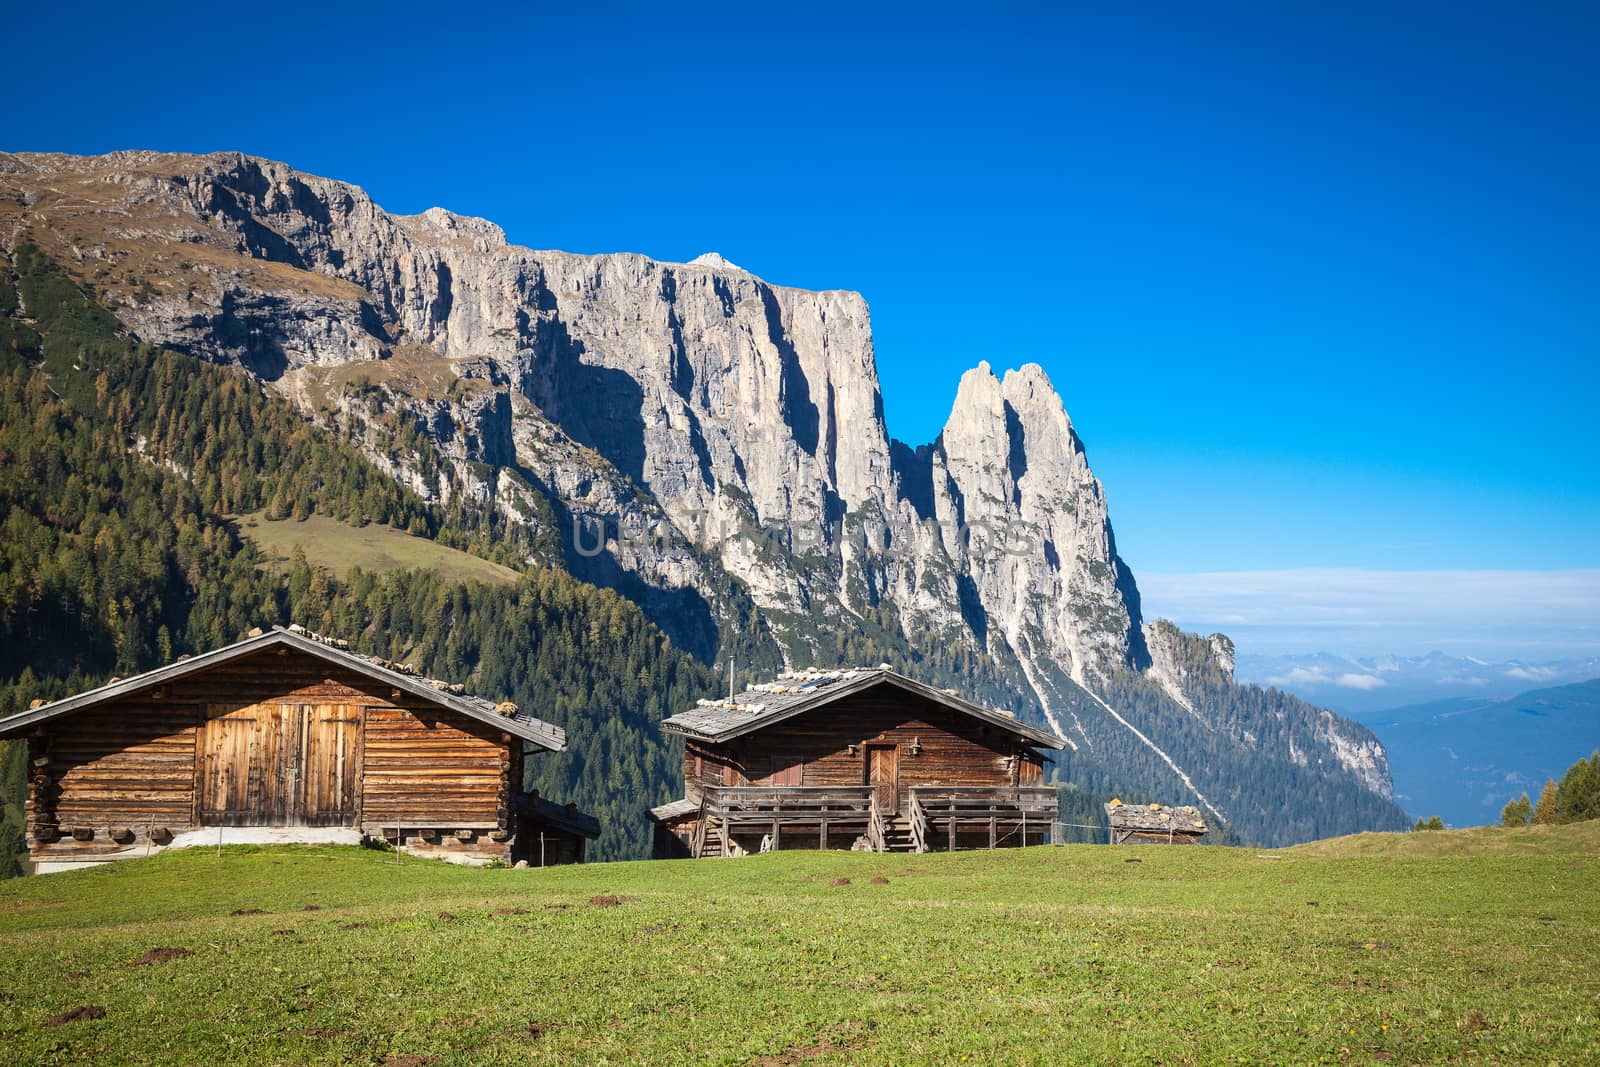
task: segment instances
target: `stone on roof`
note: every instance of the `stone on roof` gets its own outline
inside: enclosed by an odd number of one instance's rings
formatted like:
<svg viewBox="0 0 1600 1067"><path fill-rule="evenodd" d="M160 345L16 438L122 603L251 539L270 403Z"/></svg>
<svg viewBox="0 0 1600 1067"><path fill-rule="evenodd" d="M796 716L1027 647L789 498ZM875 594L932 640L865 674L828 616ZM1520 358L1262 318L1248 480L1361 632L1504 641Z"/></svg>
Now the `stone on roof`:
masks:
<svg viewBox="0 0 1600 1067"><path fill-rule="evenodd" d="M897 673L887 663L876 667L790 670L780 674L773 680L753 684L731 698L700 699L695 707L666 719L662 725L667 731L714 741L730 739L879 682L889 682L955 710L1017 733L1035 743L1057 750L1066 746L1065 740L1017 721L1015 713L982 707L947 690L934 689Z"/></svg>
<svg viewBox="0 0 1600 1067"><path fill-rule="evenodd" d="M1113 829L1194 834L1206 833L1208 828L1198 810L1192 806L1172 807L1154 803L1146 805L1125 805L1118 799L1114 798L1104 806Z"/></svg>

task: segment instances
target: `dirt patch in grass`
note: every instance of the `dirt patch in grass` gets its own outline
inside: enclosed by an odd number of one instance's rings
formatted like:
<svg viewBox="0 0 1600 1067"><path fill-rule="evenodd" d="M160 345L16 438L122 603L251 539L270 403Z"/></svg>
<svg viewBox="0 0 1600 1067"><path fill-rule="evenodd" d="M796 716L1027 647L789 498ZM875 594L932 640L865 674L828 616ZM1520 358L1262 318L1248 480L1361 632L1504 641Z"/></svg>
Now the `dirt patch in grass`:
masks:
<svg viewBox="0 0 1600 1067"><path fill-rule="evenodd" d="M1487 1018L1477 1009L1471 1009L1458 1028L1462 1032L1475 1033L1494 1029Z"/></svg>
<svg viewBox="0 0 1600 1067"><path fill-rule="evenodd" d="M295 934L295 931L291 929L280 929L272 931L273 936L291 936Z"/></svg>
<svg viewBox="0 0 1600 1067"><path fill-rule="evenodd" d="M320 906L315 904L308 904L300 909L303 912L315 912L321 910Z"/></svg>
<svg viewBox="0 0 1600 1067"><path fill-rule="evenodd" d="M260 915L266 915L271 913L261 908L250 908L248 909L237 909L229 913L230 917L234 917Z"/></svg>
<svg viewBox="0 0 1600 1067"><path fill-rule="evenodd" d="M149 966L195 955L192 950L180 947L158 947L150 950L138 958L130 962L128 966L132 967Z"/></svg>
<svg viewBox="0 0 1600 1067"><path fill-rule="evenodd" d="M616 895L597 895L592 897L589 902L593 907L605 908L620 906L621 901Z"/></svg>
<svg viewBox="0 0 1600 1067"><path fill-rule="evenodd" d="M821 1037L812 1043L791 1045L779 1054L755 1057L750 1061L751 1067L793 1067L804 1062L837 1052L848 1052L859 1048L865 1041L865 1025L857 1020L829 1027Z"/></svg>
<svg viewBox="0 0 1600 1067"><path fill-rule="evenodd" d="M351 922L340 927L341 930L350 931L370 928L370 924L366 922Z"/></svg>
<svg viewBox="0 0 1600 1067"><path fill-rule="evenodd" d="M851 879L847 877L841 877L833 880L830 887L844 887L852 885Z"/></svg>
<svg viewBox="0 0 1600 1067"><path fill-rule="evenodd" d="M493 914L500 916L514 916L527 914L525 910L517 907L507 907L494 910Z"/></svg>
<svg viewBox="0 0 1600 1067"><path fill-rule="evenodd" d="M879 875L870 879L870 884L875 885L885 885L890 884L890 880L886 877Z"/></svg>
<svg viewBox="0 0 1600 1067"><path fill-rule="evenodd" d="M545 1024L536 1022L528 1024L526 1031L529 1038L537 1040L543 1037L547 1028Z"/></svg>
<svg viewBox="0 0 1600 1067"><path fill-rule="evenodd" d="M95 1005L83 1005L58 1014L47 1019L41 1026L51 1028L77 1022L97 1020L105 1018L107 1013L103 1006Z"/></svg>
<svg viewBox="0 0 1600 1067"><path fill-rule="evenodd" d="M437 918L442 921L451 922L456 920L457 917L454 913L443 911L437 914Z"/></svg>

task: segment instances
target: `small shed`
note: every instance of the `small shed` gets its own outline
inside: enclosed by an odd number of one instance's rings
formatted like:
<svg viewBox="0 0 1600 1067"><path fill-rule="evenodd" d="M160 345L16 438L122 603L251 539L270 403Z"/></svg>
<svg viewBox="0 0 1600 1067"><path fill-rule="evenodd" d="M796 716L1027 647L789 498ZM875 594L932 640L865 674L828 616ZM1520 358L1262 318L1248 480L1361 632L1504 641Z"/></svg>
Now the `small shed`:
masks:
<svg viewBox="0 0 1600 1067"><path fill-rule="evenodd" d="M1104 805L1110 824L1110 839L1112 844L1196 844L1209 830L1198 810L1191 806L1173 807L1155 803L1143 804L1124 804L1117 798Z"/></svg>
<svg viewBox="0 0 1600 1067"><path fill-rule="evenodd" d="M383 839L411 851L464 861L575 862L584 850L569 839L597 836L595 820L537 798L519 806L526 756L565 748L564 731L512 705L467 695L462 685L420 677L409 666L356 654L344 643L295 627L254 633L240 642L0 720L0 738L25 738L31 764L27 811L30 857L39 873L147 854L156 849L202 841ZM564 842L553 850L536 847L541 831Z"/></svg>
<svg viewBox="0 0 1600 1067"><path fill-rule="evenodd" d="M1044 783L1045 752L1064 748L1066 740L948 691L923 684L883 666L867 668L811 669L787 673L723 700L705 700L663 721L664 731L685 738L684 797L651 810L656 857L710 857L799 847L921 852L1040 844L1053 839L1057 803L1055 788Z"/></svg>

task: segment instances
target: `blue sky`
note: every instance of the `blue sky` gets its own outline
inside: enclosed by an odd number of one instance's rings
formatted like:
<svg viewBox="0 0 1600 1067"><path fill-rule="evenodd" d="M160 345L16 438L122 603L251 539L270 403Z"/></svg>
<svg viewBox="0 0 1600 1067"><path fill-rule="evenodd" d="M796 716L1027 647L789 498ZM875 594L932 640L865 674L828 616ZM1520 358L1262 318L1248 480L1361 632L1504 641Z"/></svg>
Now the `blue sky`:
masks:
<svg viewBox="0 0 1600 1067"><path fill-rule="evenodd" d="M628 250L679 261L713 249L776 283L863 291L872 309L891 432L915 444L937 434L962 371L984 357L999 367L1039 361L1054 379L1107 487L1120 548L1137 573L1586 569L1600 567L1600 436L1593 413L1600 388L1600 8L1590 5L1140 5L1136 15L1097 9L796 7L564 6L556 11L327 6L311 14L211 4L178 13L57 3L11 22L10 81L31 91L0 120L0 147L95 152L126 147L245 150L364 186L387 209L409 213L435 204L497 220L517 243L590 252Z"/></svg>

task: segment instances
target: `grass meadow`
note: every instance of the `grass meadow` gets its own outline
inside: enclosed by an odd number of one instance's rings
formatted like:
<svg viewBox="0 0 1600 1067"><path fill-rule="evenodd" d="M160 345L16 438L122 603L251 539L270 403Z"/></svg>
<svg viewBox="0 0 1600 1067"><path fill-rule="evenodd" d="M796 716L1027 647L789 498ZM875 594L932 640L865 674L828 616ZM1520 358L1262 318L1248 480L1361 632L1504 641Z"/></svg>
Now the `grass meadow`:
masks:
<svg viewBox="0 0 1600 1067"><path fill-rule="evenodd" d="M1285 850L1080 846L922 856L795 852L727 860L608 864L541 870L471 870L359 848L197 849L75 873L0 883L0 1063L67 1063L641 1064L812 1065L845 1064L1600 1063L1600 822L1552 828L1368 835Z"/></svg>

